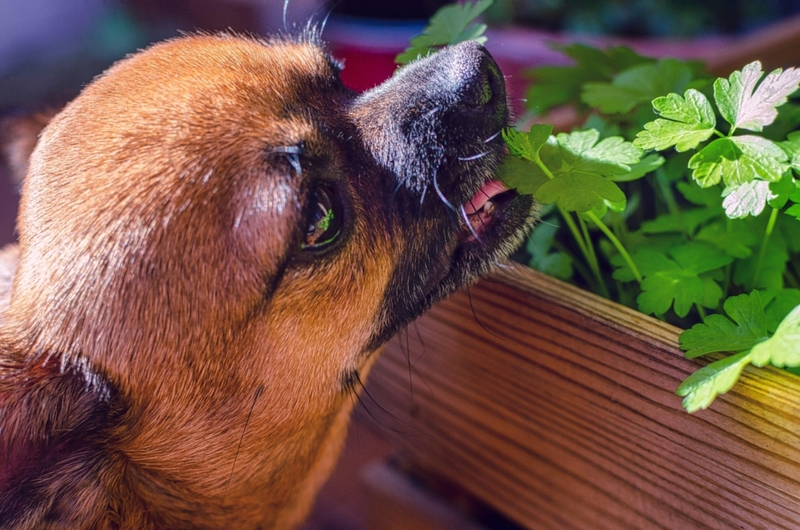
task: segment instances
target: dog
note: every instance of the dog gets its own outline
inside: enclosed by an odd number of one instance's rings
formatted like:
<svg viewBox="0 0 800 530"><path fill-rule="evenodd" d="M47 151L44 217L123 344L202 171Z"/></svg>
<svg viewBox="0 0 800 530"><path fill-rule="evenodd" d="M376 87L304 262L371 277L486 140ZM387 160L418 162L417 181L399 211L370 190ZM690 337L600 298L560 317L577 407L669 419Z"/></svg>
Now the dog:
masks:
<svg viewBox="0 0 800 530"><path fill-rule="evenodd" d="M186 36L160 43L124 59L91 83L45 127L28 162L18 221L19 244L3 250L0 269L0 527L8 529L292 528L303 520L336 461L355 399L383 344L435 302L486 273L519 245L536 217L533 200L507 189L493 175L505 151L500 133L509 121L504 78L484 47L467 41L411 63L379 87L358 95L339 81L340 64L330 56L316 31L300 35L261 40L229 34Z"/></svg>

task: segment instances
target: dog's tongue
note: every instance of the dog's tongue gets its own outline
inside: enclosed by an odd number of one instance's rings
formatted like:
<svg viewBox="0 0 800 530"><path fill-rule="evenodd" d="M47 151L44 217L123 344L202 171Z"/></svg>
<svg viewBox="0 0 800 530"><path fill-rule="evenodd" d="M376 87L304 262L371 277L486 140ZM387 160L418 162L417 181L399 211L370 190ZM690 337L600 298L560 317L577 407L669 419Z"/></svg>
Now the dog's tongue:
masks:
<svg viewBox="0 0 800 530"><path fill-rule="evenodd" d="M480 210L495 196L509 190L500 180L489 180L477 191L470 201L469 201L463 206L467 215L471 215Z"/></svg>

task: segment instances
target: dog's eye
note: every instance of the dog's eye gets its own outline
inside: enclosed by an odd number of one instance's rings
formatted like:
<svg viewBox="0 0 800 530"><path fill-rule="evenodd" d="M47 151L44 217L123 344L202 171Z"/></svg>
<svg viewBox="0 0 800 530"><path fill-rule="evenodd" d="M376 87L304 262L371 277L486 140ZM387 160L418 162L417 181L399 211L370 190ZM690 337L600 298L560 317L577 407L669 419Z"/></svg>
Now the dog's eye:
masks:
<svg viewBox="0 0 800 530"><path fill-rule="evenodd" d="M318 184L311 196L311 206L307 229L302 247L305 250L320 250L334 242L341 232L343 215L341 202L333 189L328 184Z"/></svg>

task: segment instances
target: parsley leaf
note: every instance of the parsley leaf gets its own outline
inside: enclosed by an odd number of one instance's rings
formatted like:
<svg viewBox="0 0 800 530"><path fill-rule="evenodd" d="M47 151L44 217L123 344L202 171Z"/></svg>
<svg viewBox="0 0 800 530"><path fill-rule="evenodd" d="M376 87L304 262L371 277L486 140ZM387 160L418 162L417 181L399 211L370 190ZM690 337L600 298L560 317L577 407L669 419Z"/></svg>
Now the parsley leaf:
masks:
<svg viewBox="0 0 800 530"><path fill-rule="evenodd" d="M523 195L534 195L540 186L549 180L549 177L543 172L541 168L531 161L513 156L506 156L497 170L497 176L505 185Z"/></svg>
<svg viewBox="0 0 800 530"><path fill-rule="evenodd" d="M717 283L709 277L700 277L700 275L722 267L732 262L732 258L713 246L702 242L691 242L672 248L669 252L670 258L664 255L658 271L641 271L644 276L641 286L642 292L636 300L642 313L659 315L665 313L672 307L678 317L685 317L694 304L712 308L716 306L723 293ZM631 258L639 265L634 254Z"/></svg>
<svg viewBox="0 0 800 530"><path fill-rule="evenodd" d="M769 363L779 367L800 365L800 305L798 305L782 321L771 338L754 346L752 350L752 363L757 366L763 366Z"/></svg>
<svg viewBox="0 0 800 530"><path fill-rule="evenodd" d="M593 129L546 137L551 128L547 126L534 126L530 133L507 132L505 136L510 152L529 161L524 163L505 161L499 170L498 176L508 186L522 193L533 194L537 201L544 204L557 203L563 210L576 212L603 211L607 207L617 211L625 210L626 196L615 183L607 177L631 173L631 166L639 161L642 152L620 137L609 137L599 141L599 132ZM539 164L548 168L546 172Z"/></svg>
<svg viewBox="0 0 800 530"><path fill-rule="evenodd" d="M783 275L789 256L782 241L773 234L762 256L755 254L744 260L738 260L734 263L733 274L734 283L743 287L747 290L760 289L780 290L783 286Z"/></svg>
<svg viewBox="0 0 800 530"><path fill-rule="evenodd" d="M746 294L730 297L725 301L723 308L730 318L717 314L709 315L704 321L683 332L680 336L680 344L682 349L686 350L686 358L694 358L715 352L748 350L768 338L767 327L767 321L762 304L762 300L758 291L753 291L750 295Z"/></svg>
<svg viewBox="0 0 800 530"><path fill-rule="evenodd" d="M695 240L702 241L712 244L736 259L745 259L752 255L751 247L756 244L758 240L756 235L747 227L745 222L714 222L703 227L694 237Z"/></svg>
<svg viewBox="0 0 800 530"><path fill-rule="evenodd" d="M780 181L770 183L769 190L773 197L768 202L771 207L778 209L783 208L790 198L795 192L797 188L795 180L792 175L788 170Z"/></svg>
<svg viewBox="0 0 800 530"><path fill-rule="evenodd" d="M715 140L693 156L689 162L689 168L693 169L692 177L703 187L709 187L723 181L728 186L736 186L750 182L757 178L772 182L779 181L788 167L786 153L771 141L757 136L745 135Z"/></svg>
<svg viewBox="0 0 800 530"><path fill-rule="evenodd" d="M789 158L790 166L798 173L800 173L800 131L795 131L787 135L787 140L779 143L778 144L786 153Z"/></svg>
<svg viewBox="0 0 800 530"><path fill-rule="evenodd" d="M760 62L756 61L747 65L740 71L733 72L728 79L720 78L714 82L714 96L722 116L735 128L742 128L754 131L762 131L764 127L772 123L778 115L776 108L787 101L787 97L796 90L800 84L800 70L790 68L785 71L778 69L768 74L762 82L756 86L763 75Z"/></svg>
<svg viewBox="0 0 800 530"><path fill-rule="evenodd" d="M644 125L645 130L638 133L633 145L645 149L664 150L674 145L677 152L683 152L695 148L702 142L708 139L714 133L716 122L713 108L704 95L696 90L690 89L685 92L684 97L671 92L668 96L656 98L652 103L654 112L662 117Z"/></svg>
<svg viewBox="0 0 800 530"><path fill-rule="evenodd" d="M555 235L559 228L558 224L552 221L539 224L536 230L532 232L527 244L526 248L531 255L529 266L546 274L562 279L568 279L572 277L573 273L571 257L565 253L559 251L551 252Z"/></svg>
<svg viewBox="0 0 800 530"><path fill-rule="evenodd" d="M767 322L767 330L773 334L783 319L796 307L800 304L800 290L796 289L784 289L779 291L773 300L766 306L765 311Z"/></svg>
<svg viewBox="0 0 800 530"><path fill-rule="evenodd" d="M730 390L739 378L743 369L750 363L751 354L748 350L714 362L696 371L681 384L676 391L677 396L684 396L683 405L687 412L692 413L708 407L719 394L723 394Z"/></svg>
<svg viewBox="0 0 800 530"><path fill-rule="evenodd" d="M722 195L724 197L723 206L728 217L732 219L747 217L748 215L757 216L763 211L768 201L778 197L770 192L770 182L755 180L753 181L744 183L737 186L727 187L723 190Z"/></svg>
<svg viewBox="0 0 800 530"><path fill-rule="evenodd" d="M653 64L644 64L631 67L616 75L610 83L600 82L589 82L584 84L581 97L582 101L606 114L627 113L640 103L649 102L654 98L666 93L683 90L692 78L692 71L684 62L673 59L665 59Z"/></svg>
<svg viewBox="0 0 800 530"><path fill-rule="evenodd" d="M535 193L535 198L543 204L556 203L566 211L586 212L595 208L601 208L603 204L609 203L614 204L624 204L626 198L624 194L616 184L596 173L588 172L568 172L553 179L543 183Z"/></svg>
<svg viewBox="0 0 800 530"><path fill-rule="evenodd" d="M552 133L553 127L549 125L534 124L527 133L517 131L511 128L504 129L502 134L510 153L518 157L534 162L539 160L539 150L546 144Z"/></svg>
<svg viewBox="0 0 800 530"><path fill-rule="evenodd" d="M642 151L620 137L608 137L599 141L599 132L593 129L583 131L578 131L567 134L563 133L558 134L556 138L562 153L563 160L571 171L592 172L605 176L623 175L631 171L631 165L640 161Z"/></svg>
<svg viewBox="0 0 800 530"><path fill-rule="evenodd" d="M638 162L630 165L630 172L619 175L615 175L608 177L615 182L627 182L639 179L661 167L665 162L664 157L656 154L651 154L644 157Z"/></svg>
<svg viewBox="0 0 800 530"><path fill-rule="evenodd" d="M482 43L486 42L486 37L482 36L488 26L484 24L474 24L475 20L492 4L494 0L476 0L476 3L453 4L442 7L431 17L430 22L421 35L412 38L410 47L395 57L395 63L402 65L407 64L419 58L424 57L435 51L439 47L456 44L464 41L473 40Z"/></svg>
<svg viewBox="0 0 800 530"><path fill-rule="evenodd" d="M527 75L535 80L526 93L527 108L539 114L543 113L552 108L570 102L578 102L584 84L591 81L603 81L610 80L614 74L634 65L654 62L654 60L640 56L627 47L616 47L603 51L580 43L556 48L575 61L574 66L547 66L533 69Z"/></svg>
<svg viewBox="0 0 800 530"><path fill-rule="evenodd" d="M697 228L712 219L721 215L722 211L717 208L694 208L681 211L678 215L668 214L664 214L651 221L646 221L642 223L640 231L645 234L683 233L691 235L695 232Z"/></svg>

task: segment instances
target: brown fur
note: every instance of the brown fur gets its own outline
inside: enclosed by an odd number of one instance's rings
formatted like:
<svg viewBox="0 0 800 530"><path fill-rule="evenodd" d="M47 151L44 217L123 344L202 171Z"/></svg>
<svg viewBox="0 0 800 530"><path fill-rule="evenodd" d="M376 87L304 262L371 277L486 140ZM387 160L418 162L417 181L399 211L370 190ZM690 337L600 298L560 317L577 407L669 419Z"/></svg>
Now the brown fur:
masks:
<svg viewBox="0 0 800 530"><path fill-rule="evenodd" d="M409 319L404 316L389 327L389 292L398 275L398 262L408 262L414 236L393 225L398 213L387 213L393 187L377 183L380 168L366 158L357 131L359 119L347 116L354 96L341 86L331 61L314 39L262 42L223 36L197 36L163 43L119 63L88 87L47 126L29 163L19 218L19 249L5 250L0 261L0 527L19 528L291 528L302 520L336 460L353 404L354 379L364 378L385 335ZM306 223L308 192L316 178L336 182L348 204L347 236L334 252L318 256L298 250ZM281 149L302 144L304 162L299 173ZM430 257L443 269L429 280L435 285L450 267L448 258ZM434 299L413 302L417 315ZM447 213L442 209L428 223L442 223ZM456 252L455 234L448 238L447 252Z"/></svg>

